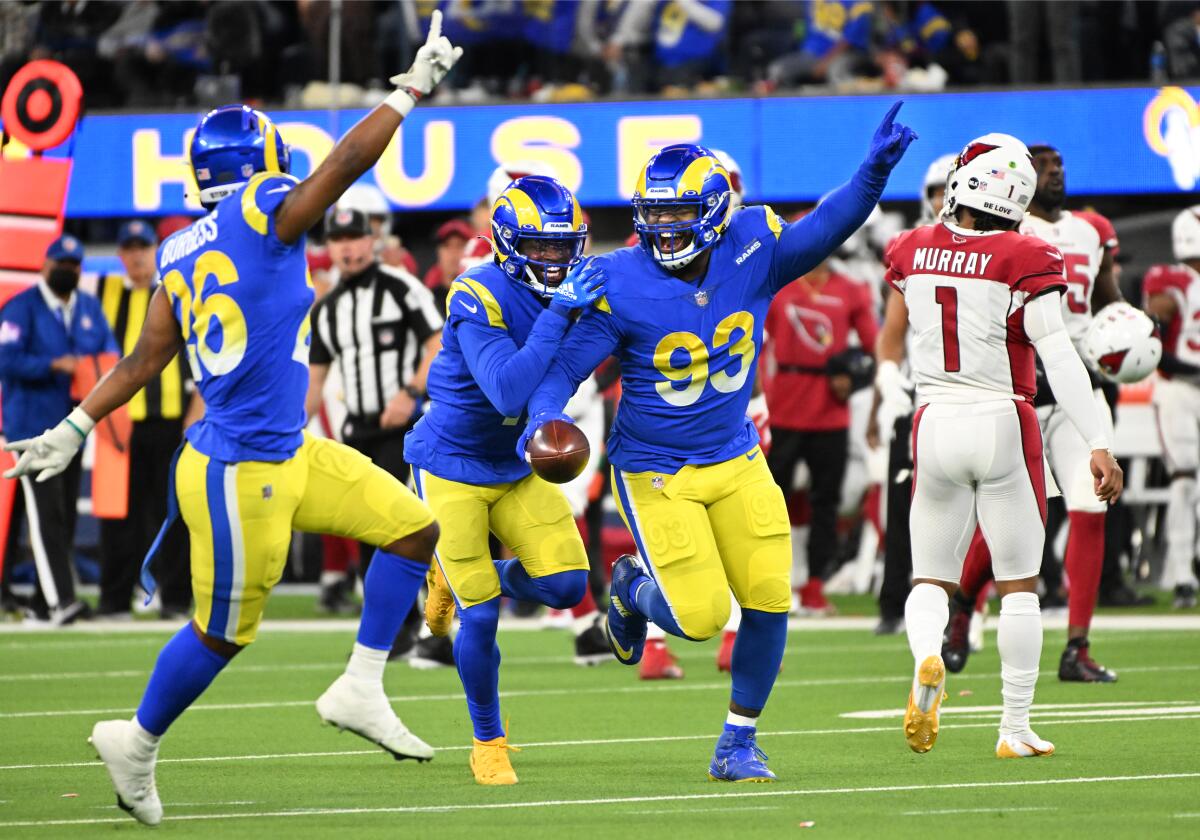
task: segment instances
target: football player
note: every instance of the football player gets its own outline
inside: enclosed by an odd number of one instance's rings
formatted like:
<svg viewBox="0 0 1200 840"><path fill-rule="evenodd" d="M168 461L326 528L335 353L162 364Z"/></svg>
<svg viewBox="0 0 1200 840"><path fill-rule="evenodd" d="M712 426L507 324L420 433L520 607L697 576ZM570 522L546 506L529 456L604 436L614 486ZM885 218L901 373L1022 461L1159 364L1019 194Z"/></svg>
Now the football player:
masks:
<svg viewBox="0 0 1200 840"><path fill-rule="evenodd" d="M614 564L607 630L613 653L622 664L635 665L642 656L649 620L681 639L705 640L722 630L730 614L731 589L743 610L732 660L732 701L709 771L711 778L732 781L769 781L775 778L756 742L756 725L778 673L786 640L791 557L788 517L782 493L772 479L747 410L767 307L780 288L823 261L866 218L915 133L894 121L898 102L876 131L866 160L848 184L836 190L812 213L790 226L765 205L732 210L730 175L709 149L688 144L668 146L650 158L639 177L633 198L634 222L641 243L594 259L610 273L607 294L581 317L529 404L530 420L519 444L519 453L541 423L566 417L561 412L574 388L606 357L617 353L622 369L622 397L607 447L619 508L643 561L625 555Z"/></svg>
<svg viewBox="0 0 1200 840"><path fill-rule="evenodd" d="M1055 746L1032 732L1029 721L1042 643L1042 627L1036 586L1044 539L1045 487L1041 436L1034 407L1034 354L1040 357L1059 406L1087 444L1094 495L1104 503L1119 496L1123 475L1110 451L1111 433L1092 394L1091 382L1063 321L1062 299L1067 290L1061 253L1036 237L1016 233L1038 181L1027 147L1008 135L990 134L971 142L962 150L948 179L943 221L901 235L890 245L886 257L889 283L903 293L914 337L910 359L918 391L913 437L914 487L910 518L914 585L905 605L905 625L915 665L903 730L911 750L930 751L938 735L938 710L944 696L945 666L939 651L948 616L948 599L957 586L966 549L978 524L991 550L1001 602L997 642L1001 660L1003 712L995 754L1002 759L1051 755Z"/></svg>
<svg viewBox="0 0 1200 840"><path fill-rule="evenodd" d="M1159 324L1164 346L1159 369L1161 379L1155 385L1153 397L1165 461L1170 472L1170 494L1167 509L1167 568L1164 576L1166 585L1174 587L1174 608L1187 609L1196 606L1197 579L1194 564L1196 553L1196 474L1200 464L1200 205L1181 211L1172 222L1173 250L1177 265L1152 267L1145 277L1143 292L1146 298L1146 310Z"/></svg>
<svg viewBox="0 0 1200 840"><path fill-rule="evenodd" d="M163 284L155 292L139 342L64 421L37 438L11 443L5 448L23 453L7 477L36 473L40 481L65 469L96 423L132 397L183 349L206 407L205 417L190 427L173 464L168 521L147 558L147 569L164 532L181 516L190 534L195 616L162 649L133 720L97 722L90 740L109 771L121 807L144 824L157 825L163 816L154 773L160 738L236 655L256 638L267 596L283 572L293 529L334 533L379 546L365 582L365 602L357 640L345 671L316 702L324 721L378 743L397 758L431 759L433 750L406 729L389 706L381 677L398 627L414 601L437 540L438 528L429 509L393 477L347 446L304 434L310 329L308 316L314 295L305 265L305 234L341 194L377 160L410 110L443 79L463 52L440 35L440 14L435 10L427 40L407 72L391 78L398 89L347 133L315 171L302 182L287 174L291 155L275 125L264 114L241 105L220 107L203 117L191 141L189 158L207 215L163 241L156 258Z"/></svg>
<svg viewBox="0 0 1200 840"><path fill-rule="evenodd" d="M1069 526L1064 563L1069 582L1067 643L1060 658L1059 677L1062 681L1114 682L1118 675L1091 659L1088 632L1096 604L1105 550L1105 515L1108 504L1093 493L1088 446L1048 388L1040 388L1035 400L1049 465L1066 501ZM1051 145L1030 146L1038 185L1020 226L1020 232L1038 237L1063 253L1067 290L1063 297L1063 321L1079 353L1094 313L1122 299L1112 270L1118 244L1112 224L1100 214L1071 212L1062 208L1066 197L1065 174L1061 153ZM955 598L943 656L951 672L963 669L969 652L968 627L977 596L990 578L990 558L985 541L977 539L967 558L960 591ZM1113 436L1113 421L1099 374L1091 372L1094 400L1109 439Z"/></svg>
<svg viewBox="0 0 1200 840"><path fill-rule="evenodd" d="M437 573L431 576L425 617L434 635L447 635L455 604L461 619L453 650L475 733L470 765L478 784L507 785L517 783L501 718L498 691L500 655L496 640L501 595L567 610L582 600L588 585L588 559L568 502L560 489L533 475L527 462L513 453L521 428L519 421L534 387L542 380L577 315L603 295L606 270L582 258L587 233L578 201L560 182L546 176L526 176L511 183L492 208L494 261L467 270L450 285L442 350L432 364L428 381L430 408L405 438L405 459L413 466L416 491L444 525L435 555ZM489 546L489 531L513 551L517 558L493 561Z"/></svg>

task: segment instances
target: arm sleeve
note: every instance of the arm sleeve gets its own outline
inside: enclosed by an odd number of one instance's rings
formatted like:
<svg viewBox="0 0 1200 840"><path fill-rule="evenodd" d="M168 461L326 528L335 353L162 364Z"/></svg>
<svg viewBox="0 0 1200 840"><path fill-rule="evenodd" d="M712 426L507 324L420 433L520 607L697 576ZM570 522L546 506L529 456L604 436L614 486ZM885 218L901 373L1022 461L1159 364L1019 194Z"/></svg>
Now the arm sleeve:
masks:
<svg viewBox="0 0 1200 840"><path fill-rule="evenodd" d="M45 381L53 375L50 366L53 359L51 355L33 352L31 348L31 319L28 307L8 305L0 313L0 376L8 377L29 382Z"/></svg>
<svg viewBox="0 0 1200 840"><path fill-rule="evenodd" d="M1111 443L1096 409L1090 378L1066 330L1062 317L1062 293L1041 294L1024 305L1024 328L1042 361L1050 387L1058 404L1065 412L1092 450L1111 448Z"/></svg>
<svg viewBox="0 0 1200 840"><path fill-rule="evenodd" d="M543 411L561 413L581 382L589 376L619 345L619 336L613 316L597 309L590 309L575 324L546 375L535 389L529 401L529 415L533 416Z"/></svg>
<svg viewBox="0 0 1200 840"><path fill-rule="evenodd" d="M452 322L468 366L474 378L495 408L506 417L521 416L534 389L543 378L558 351L569 322L565 317L548 309L539 316L522 347L518 348L505 329L487 326L473 320L452 318Z"/></svg>
<svg viewBox="0 0 1200 840"><path fill-rule="evenodd" d="M784 227L773 255L769 290L774 293L793 280L806 274L828 257L853 233L863 224L878 201L886 184L887 174L872 173L865 164L859 169L851 180L831 193L810 213L798 221Z"/></svg>
<svg viewBox="0 0 1200 840"><path fill-rule="evenodd" d="M706 32L718 32L723 28L726 18L726 10L712 7L698 0L677 0L688 19Z"/></svg>

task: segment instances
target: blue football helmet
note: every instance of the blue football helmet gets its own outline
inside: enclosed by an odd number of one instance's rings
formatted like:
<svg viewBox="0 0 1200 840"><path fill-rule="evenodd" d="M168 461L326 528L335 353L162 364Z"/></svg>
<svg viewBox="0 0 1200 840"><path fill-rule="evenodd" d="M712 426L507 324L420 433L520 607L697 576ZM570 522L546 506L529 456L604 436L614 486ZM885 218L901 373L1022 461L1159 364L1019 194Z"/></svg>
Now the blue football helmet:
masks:
<svg viewBox="0 0 1200 840"><path fill-rule="evenodd" d="M632 201L634 212L634 227L643 248L665 269L679 269L690 263L702 252L716 243L728 226L734 207L732 179L726 168L712 151L696 144L679 144L666 147L651 157L639 176ZM694 207L696 219L652 224L646 219L650 208L664 209L669 207ZM664 236L687 239L666 250L660 248Z"/></svg>
<svg viewBox="0 0 1200 840"><path fill-rule="evenodd" d="M234 192L258 172L288 172L290 167L290 151L273 122L263 113L244 105L228 105L212 110L202 118L194 134L188 150L190 163L197 183L201 203L209 209Z"/></svg>
<svg viewBox="0 0 1200 840"><path fill-rule="evenodd" d="M571 192L553 177L530 175L511 182L494 204L491 217L493 251L497 262L509 277L524 284L543 297L551 297L558 283L550 284L545 280L545 269L563 268L562 276L582 259L587 232L580 205ZM536 260L522 253L520 246L524 240L553 240L565 243L569 255L565 263ZM534 266L542 268L542 277L532 270Z"/></svg>

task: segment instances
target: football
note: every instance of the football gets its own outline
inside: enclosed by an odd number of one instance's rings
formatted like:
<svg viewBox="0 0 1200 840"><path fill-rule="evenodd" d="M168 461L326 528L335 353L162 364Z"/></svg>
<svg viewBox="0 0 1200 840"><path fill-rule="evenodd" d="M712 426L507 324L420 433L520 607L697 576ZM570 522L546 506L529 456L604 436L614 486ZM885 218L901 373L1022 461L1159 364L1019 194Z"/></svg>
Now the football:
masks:
<svg viewBox="0 0 1200 840"><path fill-rule="evenodd" d="M585 434L574 424L561 420L552 420L539 427L529 441L526 448L528 460L534 472L546 481L558 484L567 483L581 474L589 459L590 447Z"/></svg>

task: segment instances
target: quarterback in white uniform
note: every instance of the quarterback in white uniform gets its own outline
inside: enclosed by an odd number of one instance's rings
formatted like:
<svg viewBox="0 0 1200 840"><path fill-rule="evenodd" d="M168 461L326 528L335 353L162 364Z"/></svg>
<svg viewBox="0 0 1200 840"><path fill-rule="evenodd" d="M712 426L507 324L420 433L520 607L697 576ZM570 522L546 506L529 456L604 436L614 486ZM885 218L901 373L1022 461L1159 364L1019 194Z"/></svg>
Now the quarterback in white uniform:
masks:
<svg viewBox="0 0 1200 840"><path fill-rule="evenodd" d="M1200 462L1200 205L1178 213L1172 227L1173 249L1177 265L1152 267L1145 276L1143 287L1148 314L1158 321L1163 341L1163 353L1159 368L1161 379L1155 384L1154 401L1164 457L1171 478L1167 517L1167 563L1164 584L1174 587L1174 607L1184 609L1196 606L1197 578L1194 565L1196 554L1196 477Z"/></svg>
<svg viewBox="0 0 1200 840"><path fill-rule="evenodd" d="M910 519L914 585L905 606L905 623L914 662L914 678L904 722L906 739L914 752L928 752L937 740L939 707L944 694L945 666L940 653L950 594L956 589L966 551L978 524L991 551L1001 603L997 642L1002 664L1003 709L996 756L1018 758L1050 755L1055 747L1032 732L1029 721L1042 644L1042 627L1036 586L1044 539L1045 488L1041 434L1033 406L1035 349L1060 406L1088 444L1094 494L1106 501L1119 495L1124 478L1109 449L1111 437L1093 399L1090 378L1072 343L1062 318L1063 261L1059 251L1036 238L1015 232L1038 182L1027 147L1008 135L990 134L973 141L960 153L949 178L942 222L902 234L888 247L888 281L904 295L914 336L910 359L920 406L914 420L914 489Z"/></svg>

